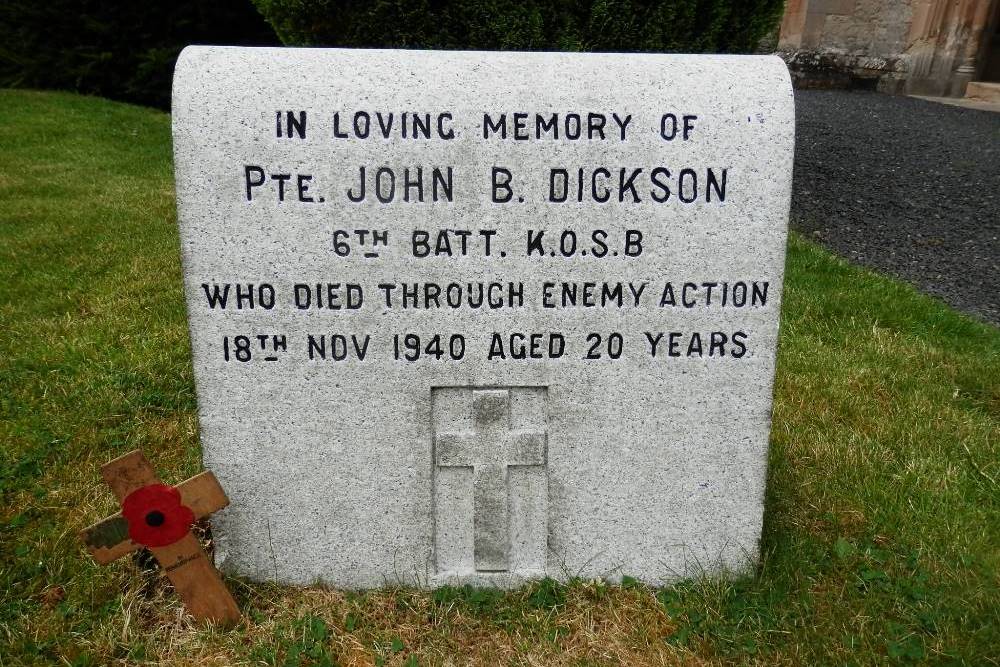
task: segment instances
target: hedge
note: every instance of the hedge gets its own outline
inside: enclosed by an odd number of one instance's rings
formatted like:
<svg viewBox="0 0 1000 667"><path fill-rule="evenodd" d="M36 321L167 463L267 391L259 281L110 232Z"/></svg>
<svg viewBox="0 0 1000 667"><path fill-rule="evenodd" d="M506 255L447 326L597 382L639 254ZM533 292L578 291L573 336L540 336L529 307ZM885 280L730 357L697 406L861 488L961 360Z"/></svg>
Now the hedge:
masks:
<svg viewBox="0 0 1000 667"><path fill-rule="evenodd" d="M284 42L290 45L466 49L681 52L754 52L763 38L774 29L781 14L784 0L579 0L259 0L253 1Z"/></svg>
<svg viewBox="0 0 1000 667"><path fill-rule="evenodd" d="M70 90L165 108L169 107L174 62L181 48L192 43L243 44L279 44L278 38L248 0L185 0L138 2L127 0L1 0L0 5L0 87L56 88Z"/></svg>
<svg viewBox="0 0 1000 667"><path fill-rule="evenodd" d="M288 45L324 45L348 47L406 47L415 48L686 52L752 52L776 25L782 11L782 0L579 0L287 0L176 0L172 2L134 2L126 0L5 0L0 3L0 87L58 88L168 108L173 65L180 50L189 43L260 45L277 44L279 38Z"/></svg>

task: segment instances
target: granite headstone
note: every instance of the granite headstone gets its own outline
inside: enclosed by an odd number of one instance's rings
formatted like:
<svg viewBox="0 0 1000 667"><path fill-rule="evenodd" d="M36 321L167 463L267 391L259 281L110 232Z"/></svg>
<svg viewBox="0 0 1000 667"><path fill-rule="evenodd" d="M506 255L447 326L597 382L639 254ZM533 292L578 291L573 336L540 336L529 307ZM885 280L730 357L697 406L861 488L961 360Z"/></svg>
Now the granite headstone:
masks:
<svg viewBox="0 0 1000 667"><path fill-rule="evenodd" d="M178 213L204 460L230 494L231 505L212 522L220 567L255 579L361 588L399 583L513 586L531 577L634 577L656 585L691 573L743 571L756 560L760 535L790 193L794 133L793 96L785 64L771 57L188 47L179 58L174 80L173 127Z"/></svg>

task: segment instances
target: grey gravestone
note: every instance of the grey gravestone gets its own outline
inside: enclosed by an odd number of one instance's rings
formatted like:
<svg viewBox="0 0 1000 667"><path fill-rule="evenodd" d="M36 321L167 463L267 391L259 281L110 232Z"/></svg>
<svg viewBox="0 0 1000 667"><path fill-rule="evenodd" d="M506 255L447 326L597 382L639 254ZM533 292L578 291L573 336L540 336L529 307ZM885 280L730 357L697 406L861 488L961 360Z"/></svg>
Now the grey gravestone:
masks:
<svg viewBox="0 0 1000 667"><path fill-rule="evenodd" d="M321 50L190 47L181 55L174 80L173 125L179 222L204 457L233 500L213 524L221 567L252 578L353 587L462 583L507 586L538 576L634 576L656 585L689 574L743 570L756 559L760 534L793 153L793 98L785 65L773 57Z"/></svg>

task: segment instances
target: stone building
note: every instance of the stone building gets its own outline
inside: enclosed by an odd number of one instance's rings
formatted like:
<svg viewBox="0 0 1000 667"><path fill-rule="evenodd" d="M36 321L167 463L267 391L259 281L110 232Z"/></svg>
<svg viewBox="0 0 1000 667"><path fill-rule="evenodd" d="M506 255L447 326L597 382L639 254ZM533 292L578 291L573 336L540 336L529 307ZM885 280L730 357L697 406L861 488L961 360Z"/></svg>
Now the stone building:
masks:
<svg viewBox="0 0 1000 667"><path fill-rule="evenodd" d="M970 82L1000 82L1000 38L997 34L997 25L1000 20L1000 0L787 0L779 35L778 50L787 61L798 87L869 87L885 92L937 96L963 97ZM988 85L970 87L969 94L996 87Z"/></svg>

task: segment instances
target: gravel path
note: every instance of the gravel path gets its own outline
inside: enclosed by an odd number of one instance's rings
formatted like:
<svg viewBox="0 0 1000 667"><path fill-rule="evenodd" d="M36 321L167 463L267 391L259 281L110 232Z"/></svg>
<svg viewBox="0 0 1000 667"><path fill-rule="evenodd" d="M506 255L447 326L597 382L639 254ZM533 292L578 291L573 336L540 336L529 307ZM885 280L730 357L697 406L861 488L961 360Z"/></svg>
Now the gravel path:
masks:
<svg viewBox="0 0 1000 667"><path fill-rule="evenodd" d="M792 218L792 226L850 260L897 276L957 308L1000 325L1000 113L953 107L917 99L872 93L833 91L797 91L796 96L797 130Z"/></svg>

